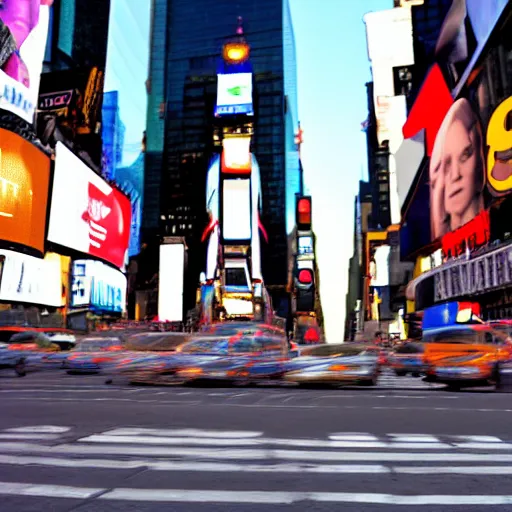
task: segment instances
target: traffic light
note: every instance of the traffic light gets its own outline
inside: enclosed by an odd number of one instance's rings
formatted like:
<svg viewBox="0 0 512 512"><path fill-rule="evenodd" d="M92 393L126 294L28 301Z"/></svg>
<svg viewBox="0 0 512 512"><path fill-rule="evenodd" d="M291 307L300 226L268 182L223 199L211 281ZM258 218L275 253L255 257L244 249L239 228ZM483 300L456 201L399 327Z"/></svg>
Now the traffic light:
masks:
<svg viewBox="0 0 512 512"><path fill-rule="evenodd" d="M308 268L297 269L297 272L295 281L296 303L296 312L311 312L315 310L315 287L313 270Z"/></svg>
<svg viewBox="0 0 512 512"><path fill-rule="evenodd" d="M310 231L312 223L312 201L311 196L303 196L297 198L296 209L296 219L297 229L300 231Z"/></svg>

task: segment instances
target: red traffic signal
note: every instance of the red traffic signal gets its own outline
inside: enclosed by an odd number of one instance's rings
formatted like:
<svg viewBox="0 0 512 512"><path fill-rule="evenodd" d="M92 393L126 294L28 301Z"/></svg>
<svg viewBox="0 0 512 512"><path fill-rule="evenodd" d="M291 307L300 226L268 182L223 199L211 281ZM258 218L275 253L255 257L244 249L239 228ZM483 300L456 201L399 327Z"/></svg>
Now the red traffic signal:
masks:
<svg viewBox="0 0 512 512"><path fill-rule="evenodd" d="M297 228L300 230L310 230L312 222L312 202L310 196L305 196L298 198L297 202L296 213L296 218Z"/></svg>
<svg viewBox="0 0 512 512"><path fill-rule="evenodd" d="M298 280L300 284L308 285L312 283L313 281L313 274L311 270L307 269L301 269L298 274Z"/></svg>

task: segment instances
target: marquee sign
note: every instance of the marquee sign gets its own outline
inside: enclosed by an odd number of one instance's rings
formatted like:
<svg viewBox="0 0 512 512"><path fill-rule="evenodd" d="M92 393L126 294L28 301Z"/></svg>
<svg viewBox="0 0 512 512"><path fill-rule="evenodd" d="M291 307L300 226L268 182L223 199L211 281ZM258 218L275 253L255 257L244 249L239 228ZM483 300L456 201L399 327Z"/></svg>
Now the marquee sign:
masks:
<svg viewBox="0 0 512 512"><path fill-rule="evenodd" d="M504 287L512 285L512 244L485 255L451 265L447 268L436 269L434 275L434 301L438 302L468 295L473 295L485 293Z"/></svg>

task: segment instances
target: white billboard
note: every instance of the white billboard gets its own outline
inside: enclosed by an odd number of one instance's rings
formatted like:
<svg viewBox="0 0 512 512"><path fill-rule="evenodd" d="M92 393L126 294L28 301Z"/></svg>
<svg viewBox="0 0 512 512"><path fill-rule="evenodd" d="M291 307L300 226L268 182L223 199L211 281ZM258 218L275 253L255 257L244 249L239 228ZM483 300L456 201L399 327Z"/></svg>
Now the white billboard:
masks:
<svg viewBox="0 0 512 512"><path fill-rule="evenodd" d="M167 322L183 322L183 304L185 248L183 244L162 244L160 248L159 279L158 306L158 317L160 321Z"/></svg>
<svg viewBox="0 0 512 512"><path fill-rule="evenodd" d="M218 74L217 101L215 112L216 116L242 114L253 115L252 82L252 73L232 73L230 74Z"/></svg>
<svg viewBox="0 0 512 512"><path fill-rule="evenodd" d="M17 1L1 2L0 19L8 27L11 41L16 47L12 53L8 50L9 44L6 40L2 41L4 57L8 57L0 70L0 108L11 112L20 117L29 123L33 122L38 99L40 78L48 34L50 14L50 6L54 0L47 0L39 2L23 2Z"/></svg>
<svg viewBox="0 0 512 512"><path fill-rule="evenodd" d="M250 179L227 179L223 181L222 213L222 235L224 240L231 241L243 241L251 239L251 206L250 183Z"/></svg>
<svg viewBox="0 0 512 512"><path fill-rule="evenodd" d="M384 287L389 286L389 265L390 245L383 245L376 248L373 260L370 264L370 271L371 279L370 286L377 287Z"/></svg>
<svg viewBox="0 0 512 512"><path fill-rule="evenodd" d="M111 267L99 261L91 260L77 260L73 262L72 281L71 304L73 307L90 306L95 309L108 312L123 313L126 309L127 278L122 272Z"/></svg>
<svg viewBox="0 0 512 512"><path fill-rule="evenodd" d="M222 162L223 172L232 173L250 173L252 159L251 161L250 145L251 139L250 135L245 136L225 137L223 140L223 160Z"/></svg>
<svg viewBox="0 0 512 512"><path fill-rule="evenodd" d="M7 302L29 303L54 307L59 307L63 306L62 289L62 270L60 258L48 257L44 259L37 258L9 250L0 250L1 269L0 300Z"/></svg>

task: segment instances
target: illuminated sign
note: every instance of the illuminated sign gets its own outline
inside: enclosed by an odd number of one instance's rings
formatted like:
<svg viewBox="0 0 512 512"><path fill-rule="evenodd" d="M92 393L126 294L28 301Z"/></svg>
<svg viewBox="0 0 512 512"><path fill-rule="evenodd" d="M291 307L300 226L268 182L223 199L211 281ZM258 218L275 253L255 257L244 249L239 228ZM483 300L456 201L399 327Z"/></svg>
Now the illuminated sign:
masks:
<svg viewBox="0 0 512 512"><path fill-rule="evenodd" d="M512 97L509 97L498 106L492 115L488 125L487 134L487 145L489 149L487 160L487 177L490 190L496 195L507 193L512 189L512 132L509 125L509 119L512 112Z"/></svg>
<svg viewBox="0 0 512 512"><path fill-rule="evenodd" d="M65 146L59 142L56 149L56 157L49 225L48 240L61 245L105 260L120 268L124 266L127 256L130 233L131 217L131 207L130 200L118 190L113 188L102 178L84 163Z"/></svg>
<svg viewBox="0 0 512 512"><path fill-rule="evenodd" d="M78 260L73 263L72 286L71 304L73 307L90 306L94 309L107 312L123 313L126 308L126 300L127 280L123 273L101 262L92 260Z"/></svg>
<svg viewBox="0 0 512 512"><path fill-rule="evenodd" d="M32 124L38 99L39 85L47 39L50 15L50 10L53 0L36 1L26 2L13 1L1 2L0 19L9 30L2 32L2 65L0 71L0 108L13 113Z"/></svg>
<svg viewBox="0 0 512 512"><path fill-rule="evenodd" d="M507 246L485 255L461 262L457 262L444 268L434 270L434 301L438 302L460 297L485 293L493 290L512 285L512 246Z"/></svg>
<svg viewBox="0 0 512 512"><path fill-rule="evenodd" d="M249 57L250 49L249 44L242 42L235 42L231 43L226 43L223 48L223 58L227 63L234 64L238 64L247 61Z"/></svg>
<svg viewBox="0 0 512 512"><path fill-rule="evenodd" d="M222 167L222 172L228 174L250 174L252 158L250 151L250 146L251 138L248 134L243 136L225 137L223 140Z"/></svg>
<svg viewBox="0 0 512 512"><path fill-rule="evenodd" d="M0 250L0 257L3 261L0 288L0 300L7 302L27 303L58 307L63 306L61 280L62 268L60 258L56 258L51 252L45 260L8 250Z"/></svg>
<svg viewBox="0 0 512 512"><path fill-rule="evenodd" d="M223 181L222 214L222 235L224 240L231 241L251 240L252 228L250 183L250 179L230 179Z"/></svg>
<svg viewBox="0 0 512 512"><path fill-rule="evenodd" d="M160 321L171 322L183 322L183 301L184 279L185 248L183 244L165 244L160 246L159 279L158 304L158 316Z"/></svg>
<svg viewBox="0 0 512 512"><path fill-rule="evenodd" d="M473 250L486 244L490 241L490 218L489 211L484 210L472 220L460 228L443 236L442 241L442 246L443 252L446 257L456 257L466 252L466 250Z"/></svg>
<svg viewBox="0 0 512 512"><path fill-rule="evenodd" d="M243 114L248 115L254 115L252 92L252 73L231 73L229 74L218 74L217 101L215 111L216 116Z"/></svg>
<svg viewBox="0 0 512 512"><path fill-rule="evenodd" d="M298 254L301 255L312 255L314 252L313 244L313 240L312 236L299 236L298 239Z"/></svg>

